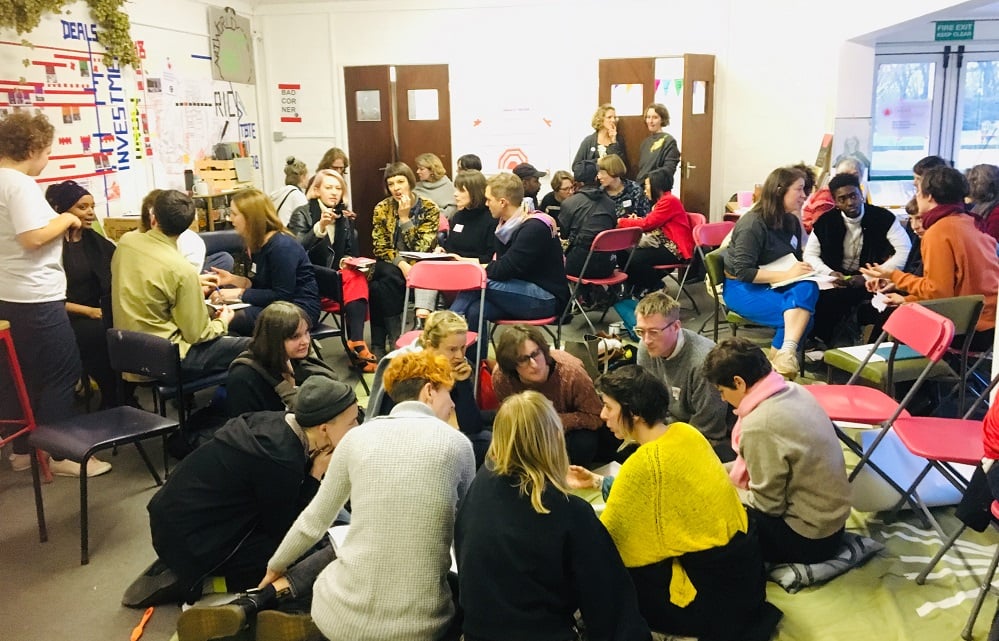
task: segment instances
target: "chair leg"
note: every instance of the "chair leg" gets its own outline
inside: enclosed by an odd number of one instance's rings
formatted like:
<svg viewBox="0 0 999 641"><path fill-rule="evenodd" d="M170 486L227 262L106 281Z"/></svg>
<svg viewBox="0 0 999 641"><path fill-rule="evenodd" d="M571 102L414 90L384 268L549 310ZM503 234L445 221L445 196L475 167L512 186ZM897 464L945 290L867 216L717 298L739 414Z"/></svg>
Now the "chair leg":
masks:
<svg viewBox="0 0 999 641"><path fill-rule="evenodd" d="M81 462L80 485L80 504L81 552L81 565L87 565L89 562L89 536L88 529L89 525L88 512L88 477L86 472L88 462L91 456L87 455Z"/></svg>
<svg viewBox="0 0 999 641"><path fill-rule="evenodd" d="M37 450L32 452L31 463L32 477L36 510L36 517L38 525L40 542L44 543L48 541L47 528L44 511L43 498L41 490L41 482L40 467Z"/></svg>
<svg viewBox="0 0 999 641"><path fill-rule="evenodd" d="M972 629L983 604L986 596L990 590L991 584L999 564L999 547L993 557L984 580L981 586L979 594L973 606L967 622L960 636L966 641L972 641Z"/></svg>
<svg viewBox="0 0 999 641"><path fill-rule="evenodd" d="M163 482L160 477L140 441L136 441L134 444L151 475L152 475L157 486L161 486Z"/></svg>
<svg viewBox="0 0 999 641"><path fill-rule="evenodd" d="M962 524L960 528L944 543L922 571L917 576L915 580L918 585L923 585L928 575L964 532L968 525Z"/></svg>

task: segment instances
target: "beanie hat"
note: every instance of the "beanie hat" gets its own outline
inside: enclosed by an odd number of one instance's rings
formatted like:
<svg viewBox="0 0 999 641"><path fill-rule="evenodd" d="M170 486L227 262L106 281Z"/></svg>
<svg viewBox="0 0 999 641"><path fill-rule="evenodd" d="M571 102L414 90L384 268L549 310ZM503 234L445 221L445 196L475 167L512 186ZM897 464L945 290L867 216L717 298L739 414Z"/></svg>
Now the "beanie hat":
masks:
<svg viewBox="0 0 999 641"><path fill-rule="evenodd" d="M577 162L573 167L574 181L589 185L596 181L598 171L597 162L587 159Z"/></svg>
<svg viewBox="0 0 999 641"><path fill-rule="evenodd" d="M341 413L356 402L356 396L353 390L347 385L339 381L333 380L324 376L315 375L309 377L301 386L299 390L294 413L297 423L303 427L314 427L327 422Z"/></svg>
<svg viewBox="0 0 999 641"><path fill-rule="evenodd" d="M84 196L91 195L89 191L74 181L71 180L60 183L54 184L48 187L45 193L45 197L51 207L58 213L62 213L66 212L70 209Z"/></svg>

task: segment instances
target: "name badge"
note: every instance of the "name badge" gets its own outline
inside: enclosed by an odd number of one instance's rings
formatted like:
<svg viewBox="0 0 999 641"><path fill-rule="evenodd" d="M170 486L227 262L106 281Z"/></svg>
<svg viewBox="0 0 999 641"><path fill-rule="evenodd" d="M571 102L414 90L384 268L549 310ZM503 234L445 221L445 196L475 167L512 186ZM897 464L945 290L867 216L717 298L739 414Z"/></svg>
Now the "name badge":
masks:
<svg viewBox="0 0 999 641"><path fill-rule="evenodd" d="M793 249L797 249L799 244L799 240L797 236L796 235L791 237L791 245Z"/></svg>
<svg viewBox="0 0 999 641"><path fill-rule="evenodd" d="M680 399L681 388L676 386L671 387L671 389L674 402L675 401L679 401Z"/></svg>
<svg viewBox="0 0 999 641"><path fill-rule="evenodd" d="M463 224L456 224L453 228L453 232L460 233L463 229Z"/></svg>
<svg viewBox="0 0 999 641"><path fill-rule="evenodd" d="M632 201L630 200L626 200L622 202L622 207L627 208L631 207L632 205Z"/></svg>

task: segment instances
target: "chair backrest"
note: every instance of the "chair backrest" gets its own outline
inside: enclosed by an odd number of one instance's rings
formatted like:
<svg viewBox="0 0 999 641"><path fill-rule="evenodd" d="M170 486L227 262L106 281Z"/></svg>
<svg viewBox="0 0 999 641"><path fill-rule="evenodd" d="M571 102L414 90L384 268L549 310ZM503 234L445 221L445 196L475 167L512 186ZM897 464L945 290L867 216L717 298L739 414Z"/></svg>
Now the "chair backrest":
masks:
<svg viewBox="0 0 999 641"><path fill-rule="evenodd" d="M642 234L641 228L636 227L623 228L606 230L597 234L591 245L591 252L616 252L630 250L637 246Z"/></svg>
<svg viewBox="0 0 999 641"><path fill-rule="evenodd" d="M884 325L884 331L893 337L932 361L937 362L943 357L953 340L955 333L954 323L949 319L917 303L909 303L901 306L893 312Z"/></svg>
<svg viewBox="0 0 999 641"><path fill-rule="evenodd" d="M236 231L232 230L221 230L219 231L212 231L202 232L198 234L205 243L206 249L206 254L209 255L220 252L226 252L232 254L237 254L244 251L245 247L242 239Z"/></svg>
<svg viewBox="0 0 999 641"><path fill-rule="evenodd" d="M439 221L438 232L447 233L450 231L450 224L446 216L442 212L439 217Z"/></svg>
<svg viewBox="0 0 999 641"><path fill-rule="evenodd" d="M937 313L951 320L954 324L956 336L970 336L974 334L982 310L984 306L984 295L969 295L956 297L920 301L920 305Z"/></svg>
<svg viewBox="0 0 999 641"><path fill-rule="evenodd" d="M729 221L725 221L714 223L704 223L693 227L693 236L695 244L700 247L719 247L734 227L736 223Z"/></svg>
<svg viewBox="0 0 999 641"><path fill-rule="evenodd" d="M704 257L705 268L712 286L716 286L724 282L724 264L722 255L719 249L708 253Z"/></svg>
<svg viewBox="0 0 999 641"><path fill-rule="evenodd" d="M113 328L107 331L107 344L110 363L113 370L120 373L127 373L144 376L169 385L176 385L180 380L180 364L179 347L167 339L139 332Z"/></svg>
<svg viewBox="0 0 999 641"><path fill-rule="evenodd" d="M692 229L698 225L702 225L707 223L707 219L705 215L698 213L691 212L687 212L689 222Z"/></svg>
<svg viewBox="0 0 999 641"><path fill-rule="evenodd" d="M408 288L413 288L452 291L463 291L485 289L487 278L484 268L476 263L448 260L423 260L415 263L411 268L406 279Z"/></svg>

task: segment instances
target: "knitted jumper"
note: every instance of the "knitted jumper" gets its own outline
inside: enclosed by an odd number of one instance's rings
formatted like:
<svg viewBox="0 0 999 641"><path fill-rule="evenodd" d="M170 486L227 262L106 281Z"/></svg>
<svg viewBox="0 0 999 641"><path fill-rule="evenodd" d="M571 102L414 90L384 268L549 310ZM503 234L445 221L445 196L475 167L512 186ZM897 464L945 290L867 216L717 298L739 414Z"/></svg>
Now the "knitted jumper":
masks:
<svg viewBox="0 0 999 641"><path fill-rule="evenodd" d="M682 607L694 600L697 591L677 558L684 554L724 546L739 532L748 532L748 518L735 489L710 445L696 429L686 423L672 423L661 437L641 446L623 464L613 484L601 519L616 544L625 566L631 568L650 565L669 558L674 558L669 594L671 602Z"/></svg>
<svg viewBox="0 0 999 641"><path fill-rule="evenodd" d="M376 418L350 430L338 444L317 495L296 520L267 566L281 572L324 535L348 496L352 506L351 528L334 561L316 578L311 615L324 636L331 641L434 641L443 635L454 613L452 595L445 578L451 563L450 550L456 511L474 476L474 454L468 438L435 417L428 406L412 400L398 404L388 416Z"/></svg>

